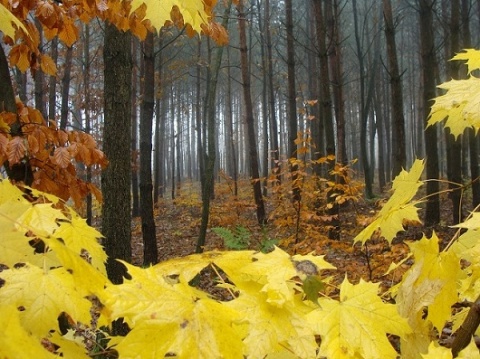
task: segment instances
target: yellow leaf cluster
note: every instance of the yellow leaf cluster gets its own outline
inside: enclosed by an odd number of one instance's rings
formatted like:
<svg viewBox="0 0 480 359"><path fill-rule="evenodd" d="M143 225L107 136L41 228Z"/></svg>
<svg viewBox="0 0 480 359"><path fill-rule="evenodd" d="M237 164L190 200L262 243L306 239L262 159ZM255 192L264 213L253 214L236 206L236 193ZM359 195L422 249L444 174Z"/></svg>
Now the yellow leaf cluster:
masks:
<svg viewBox="0 0 480 359"><path fill-rule="evenodd" d="M421 160L416 160L412 166L409 172L402 170L400 174L394 179L392 187L393 193L389 199L370 224L355 237L354 242L360 242L363 244L372 237L375 232L379 230L382 236L390 243L399 231L403 230L403 225L404 221L410 221L419 222L417 202L411 202L418 189L422 184L421 177L425 163Z"/></svg>
<svg viewBox="0 0 480 359"><path fill-rule="evenodd" d="M480 51L473 49L468 49L463 52L456 55L452 60L454 61L465 60L468 67L468 78L460 80L453 80L443 83L438 87L446 92L443 95L436 97L431 109L428 124L432 125L445 120L445 127L450 128L451 133L456 137L462 134L466 128L473 128L477 133L480 128L480 110L479 112L480 96L478 89L480 83L480 79L471 73L480 68Z"/></svg>

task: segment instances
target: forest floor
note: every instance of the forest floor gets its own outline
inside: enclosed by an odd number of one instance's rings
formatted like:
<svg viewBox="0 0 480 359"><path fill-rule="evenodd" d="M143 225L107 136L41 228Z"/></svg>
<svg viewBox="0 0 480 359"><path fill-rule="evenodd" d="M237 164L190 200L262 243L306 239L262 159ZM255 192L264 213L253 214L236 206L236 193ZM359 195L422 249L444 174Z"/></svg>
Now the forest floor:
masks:
<svg viewBox="0 0 480 359"><path fill-rule="evenodd" d="M258 250L266 239L274 239L276 245L290 253L304 254L312 252L317 255L324 255L326 260L338 269L332 273L335 282L340 283L346 274L351 282L358 282L361 278L368 281L380 282L386 290L397 282L413 262L409 258L390 274L385 275L392 263L400 263L408 254L408 241L421 239L424 233L429 237L433 230L441 240L441 245L446 245L455 234L456 230L450 227L452 215L451 205L446 194L441 194L441 224L433 228L426 228L419 224L409 224L405 232L401 232L391 244L381 238L372 239L363 246L359 243L353 245L353 239L373 218L388 198L390 192L386 191L373 200L367 201L362 198L341 208L340 217L341 236L339 240L328 239L328 229L320 223L312 226L312 219L306 214L302 215L297 232L296 219L274 207L267 197L267 210L270 214L268 225L262 231L256 220L252 191L248 181L242 181L239 185L239 194L236 198L232 192L231 183L224 182L217 185L215 199L211 202L210 227L228 228L233 231L240 226L247 235L250 249ZM159 262L195 253L200 224L201 210L199 183L183 183L173 201L169 192L159 203L155 211L157 243L159 251ZM137 216L132 223L133 263L141 266L143 258L143 247L141 229L141 220ZM223 239L209 228L207 235L205 250L228 250ZM420 204L420 219L423 215L422 203ZM295 242L296 232L299 236Z"/></svg>

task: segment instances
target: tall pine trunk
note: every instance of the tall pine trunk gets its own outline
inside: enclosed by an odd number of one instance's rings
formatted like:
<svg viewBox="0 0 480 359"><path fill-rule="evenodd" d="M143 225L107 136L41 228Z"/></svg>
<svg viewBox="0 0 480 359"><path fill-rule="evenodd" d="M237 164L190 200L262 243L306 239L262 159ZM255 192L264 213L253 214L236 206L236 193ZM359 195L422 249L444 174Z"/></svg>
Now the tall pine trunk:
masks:
<svg viewBox="0 0 480 359"><path fill-rule="evenodd" d="M106 24L104 43L104 124L103 151L109 160L109 164L102 173L102 189L104 200L102 208L102 232L105 237L104 245L108 258L106 267L109 279L114 283L122 283L125 272L125 267L115 259L122 259L130 263L132 257L131 246L131 198L130 194L131 186L131 158L129 149L131 138L131 83L132 75L131 52L131 33L124 33L111 24Z"/></svg>
<svg viewBox="0 0 480 359"><path fill-rule="evenodd" d="M155 77L154 34L149 32L143 44L144 68L143 78L144 80L144 90L142 106L142 116L140 120L140 208L141 222L144 250L144 255L143 264L146 266L157 263L158 259L158 251L156 241L156 233L154 217L153 194L152 171L151 165L152 161L152 145L153 119L155 99Z"/></svg>
<svg viewBox="0 0 480 359"><path fill-rule="evenodd" d="M248 56L246 34L246 21L243 0L239 0L237 7L238 14L240 45L240 50L241 70L243 90L245 110L245 120L247 128L248 145L248 149L250 168L251 182L253 187L254 197L256 207L257 221L262 227L266 222L266 218L265 207L261 187L261 182L259 177L258 156L256 140L255 136L253 107L252 102L250 84L250 76L248 62Z"/></svg>

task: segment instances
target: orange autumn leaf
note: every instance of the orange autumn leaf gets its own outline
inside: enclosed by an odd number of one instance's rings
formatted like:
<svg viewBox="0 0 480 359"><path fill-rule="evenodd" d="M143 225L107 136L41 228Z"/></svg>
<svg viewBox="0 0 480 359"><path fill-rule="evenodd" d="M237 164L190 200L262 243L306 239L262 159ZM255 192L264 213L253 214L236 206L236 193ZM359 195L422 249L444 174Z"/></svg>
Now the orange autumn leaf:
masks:
<svg viewBox="0 0 480 359"><path fill-rule="evenodd" d="M17 66L21 72L25 72L29 68L30 64L30 50L27 45L23 44L19 44L12 47L9 54L10 64L12 67Z"/></svg>
<svg viewBox="0 0 480 359"><path fill-rule="evenodd" d="M15 137L8 143L7 148L7 153L8 161L9 161L11 165L20 162L24 157L26 153L26 148L23 137Z"/></svg>
<svg viewBox="0 0 480 359"><path fill-rule="evenodd" d="M71 158L67 147L57 147L54 152L53 156L53 160L59 167L63 168L67 168L67 167L70 163Z"/></svg>
<svg viewBox="0 0 480 359"><path fill-rule="evenodd" d="M47 55L43 54L41 57L41 61L40 64L42 71L46 74L51 76L55 76L57 71L56 65L51 57Z"/></svg>

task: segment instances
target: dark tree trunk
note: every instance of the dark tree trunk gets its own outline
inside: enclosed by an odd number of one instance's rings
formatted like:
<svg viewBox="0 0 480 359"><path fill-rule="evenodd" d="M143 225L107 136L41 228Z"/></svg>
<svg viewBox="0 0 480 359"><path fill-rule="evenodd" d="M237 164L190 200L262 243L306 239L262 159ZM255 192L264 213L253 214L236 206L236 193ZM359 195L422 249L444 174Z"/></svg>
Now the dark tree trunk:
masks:
<svg viewBox="0 0 480 359"><path fill-rule="evenodd" d="M125 267L115 259L120 259L130 262L132 257L131 246L131 157L130 153L131 135L131 83L132 75L131 52L131 35L120 31L113 24L106 24L105 28L104 51L104 107L104 130L103 151L109 160L109 164L102 174L102 190L104 198L102 209L102 232L105 237L104 244L106 252L108 256L107 269L108 276L113 283L121 283L125 274Z"/></svg>
<svg viewBox="0 0 480 359"><path fill-rule="evenodd" d="M208 81L207 96L205 104L205 118L207 127L208 145L206 156L206 162L204 186L202 200L202 218L199 236L196 248L196 253L201 253L205 244L209 217L211 193L213 192L214 182L214 170L216 154L215 126L216 110L216 92L218 79L223 53L224 46L216 46L214 55L211 61L211 65L208 71ZM229 1L225 10L223 21L222 25L226 28L230 17L231 1Z"/></svg>
<svg viewBox="0 0 480 359"><path fill-rule="evenodd" d="M69 101L69 94L71 78L72 61L73 53L73 47L68 47L66 54L64 71L62 81L61 80L62 86L62 97L61 104L60 125L60 129L66 130L68 123Z"/></svg>
<svg viewBox="0 0 480 359"><path fill-rule="evenodd" d="M35 106L41 113L46 120L48 115L46 109L45 98L44 94L45 88L44 84L45 80L45 76L43 72L39 69L34 72L34 88L35 102ZM37 28L39 35L39 46L43 46L44 39L43 36L43 28L38 18L35 18L35 25ZM67 57L66 61L69 59Z"/></svg>
<svg viewBox="0 0 480 359"><path fill-rule="evenodd" d="M387 46L388 62L388 69L390 80L391 90L390 92L391 96L392 116L393 124L392 139L393 157L392 178L396 177L406 165L405 121L403 110L403 96L401 76L398 63L395 36L395 26L393 18L393 14L391 0L383 0L383 8L385 24L385 34Z"/></svg>
<svg viewBox="0 0 480 359"><path fill-rule="evenodd" d="M327 156L336 156L334 122L332 108L332 103L330 89L330 84L329 63L328 52L326 43L327 39L327 29L322 7L324 3L330 14L332 13L331 6L324 1L320 0L313 0L314 5L317 43L319 54L319 90L320 120L325 124L325 134L326 152ZM338 239L340 234L338 217L339 211L334 197L328 195L327 200L329 208L328 213L331 217L329 235L330 239ZM333 182L337 182L336 177L332 172L335 165L335 160L328 161L327 178Z"/></svg>
<svg viewBox="0 0 480 359"><path fill-rule="evenodd" d="M139 150L137 145L138 141L138 117L137 92L138 88L137 83L139 76L138 72L139 64L138 65L139 42L137 38L132 38L132 57L133 61L132 66L132 85L131 100L132 104L131 119L131 148L132 164L131 168L132 186L132 217L138 217L140 214L139 182L138 169L138 154ZM144 72L144 60L142 57L139 62L141 62L140 71ZM141 91L143 88L141 85Z"/></svg>
<svg viewBox="0 0 480 359"><path fill-rule="evenodd" d="M296 94L295 67L295 55L293 25L293 9L292 0L285 0L286 22L287 52L287 73L288 75L287 92L288 140L288 155L291 161L290 168L292 176L293 203L298 206L301 199L301 192L298 173L298 166L296 163L297 157L297 148L296 141L298 134Z"/></svg>
<svg viewBox="0 0 480 359"><path fill-rule="evenodd" d="M279 136L276 114L275 95L273 81L274 76L273 71L273 66L272 43L270 27L270 0L265 0L265 36L267 55L268 90L268 109L269 115L270 135L271 147L272 169L277 175L276 180L279 184L281 179L280 172L279 151L278 134Z"/></svg>
<svg viewBox="0 0 480 359"><path fill-rule="evenodd" d="M155 77L154 34L149 32L143 44L144 68L144 72L143 76L144 82L144 92L142 105L143 109L140 124L140 211L142 227L142 232L144 248L144 254L143 265L146 266L154 264L158 262L158 252L156 240L156 231L154 217L153 194L152 171L151 165L152 161L152 147L153 119L155 99Z"/></svg>
<svg viewBox="0 0 480 359"><path fill-rule="evenodd" d="M462 143L461 138L455 138L450 132L449 128L445 128L445 134L447 142L447 177L449 181L449 196L452 203L453 224L457 224L462 220L461 199L461 192L460 188L462 184ZM451 8L451 14L449 31L450 37L450 48L448 60L456 54L460 49L459 37L460 33L460 0L453 0L450 2ZM459 67L460 65L458 61L448 61L448 69L449 77L453 79L459 79Z"/></svg>
<svg viewBox="0 0 480 359"><path fill-rule="evenodd" d="M258 223L262 226L266 223L266 216L265 209L259 177L258 157L254 125L254 119L250 85L250 74L248 70L248 56L246 36L246 20L244 10L243 0L239 0L237 7L238 14L240 45L240 51L241 67L243 91L245 108L245 120L247 128L247 131L251 181L252 183Z"/></svg>
<svg viewBox="0 0 480 359"><path fill-rule="evenodd" d="M329 0L333 2L333 13L331 14L331 18L327 19L330 27L331 39L331 50L329 54L331 72L331 81L333 92L333 97L336 123L337 137L337 152L336 161L342 164L347 164L347 156L345 138L345 114L343 74L340 32L340 24L339 26L340 17L337 0Z"/></svg>
<svg viewBox="0 0 480 359"><path fill-rule="evenodd" d="M477 145L479 138L474 129L471 128L467 130L469 146L470 174L472 182L472 204L473 208L477 207L480 203L480 175L478 159L479 154ZM462 0L462 22L461 20L462 29L463 48L471 48L471 37L469 12L470 10L470 0Z"/></svg>
<svg viewBox="0 0 480 359"><path fill-rule="evenodd" d="M432 103L432 99L436 96L435 71L435 49L433 27L433 12L434 0L419 0L419 16L422 64L423 88L423 107L424 111L423 116L426 124ZM426 177L427 181L426 190L427 200L425 218L425 225L430 226L439 223L440 219L439 193L439 184L438 180L439 176L438 147L437 129L432 126L428 126L425 131L426 171Z"/></svg>
<svg viewBox="0 0 480 359"><path fill-rule="evenodd" d="M83 71L84 93L84 99L85 123L84 127L87 134L91 134L90 105L91 107L90 98L90 28L87 23L84 27L83 62ZM86 218L87 224L91 225L93 217L92 200L92 194L88 193L86 197ZM86 166L86 181L90 183L92 180L92 170L91 166ZM55 89L56 80L54 76L51 76L50 83ZM55 109L50 107L49 111L53 109L53 117ZM56 48L58 44L51 44ZM56 56L54 60L56 63Z"/></svg>
<svg viewBox="0 0 480 359"><path fill-rule="evenodd" d="M50 76L49 81L49 89L48 112L48 118L55 121L56 117L56 94L57 76ZM50 55L55 64L57 64L58 56L58 37L54 37L51 42L51 51ZM89 38L88 37L88 27L85 27L85 47L88 47ZM87 67L89 67L89 61L84 59L84 71L87 71Z"/></svg>

